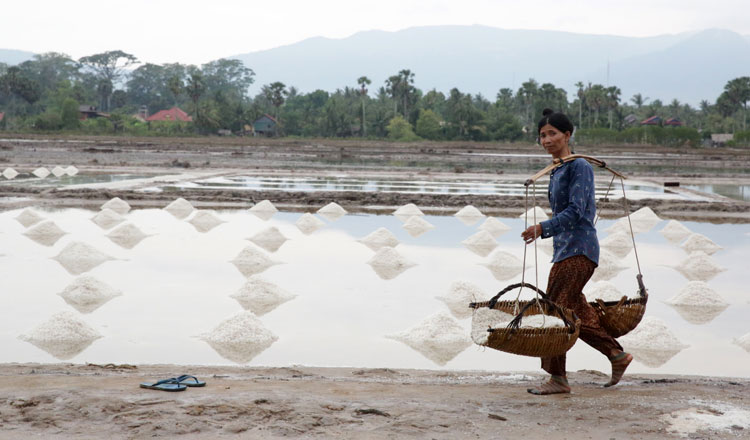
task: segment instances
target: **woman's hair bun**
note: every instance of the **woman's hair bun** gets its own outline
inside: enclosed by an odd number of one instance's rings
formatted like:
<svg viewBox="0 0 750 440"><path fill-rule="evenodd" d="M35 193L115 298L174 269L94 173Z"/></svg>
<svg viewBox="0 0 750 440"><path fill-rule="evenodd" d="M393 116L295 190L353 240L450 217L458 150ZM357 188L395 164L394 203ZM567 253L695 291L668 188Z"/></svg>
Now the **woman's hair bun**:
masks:
<svg viewBox="0 0 750 440"><path fill-rule="evenodd" d="M542 111L542 116L545 117L550 115L554 113L554 111L552 109L546 108Z"/></svg>

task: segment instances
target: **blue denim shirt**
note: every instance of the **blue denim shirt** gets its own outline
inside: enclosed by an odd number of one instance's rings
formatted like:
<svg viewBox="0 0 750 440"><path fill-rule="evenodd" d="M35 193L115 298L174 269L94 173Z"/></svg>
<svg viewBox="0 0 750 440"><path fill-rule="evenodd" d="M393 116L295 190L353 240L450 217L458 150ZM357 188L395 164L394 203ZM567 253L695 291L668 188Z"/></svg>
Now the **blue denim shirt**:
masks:
<svg viewBox="0 0 750 440"><path fill-rule="evenodd" d="M554 215L551 219L541 222L542 230L542 238L554 237L553 242L554 253L552 263L558 262L577 255L584 255L598 266L599 252L599 244L596 231L593 223L596 214L594 176L592 167L585 159L579 158L571 162L567 162L551 172L548 195L551 208Z"/></svg>

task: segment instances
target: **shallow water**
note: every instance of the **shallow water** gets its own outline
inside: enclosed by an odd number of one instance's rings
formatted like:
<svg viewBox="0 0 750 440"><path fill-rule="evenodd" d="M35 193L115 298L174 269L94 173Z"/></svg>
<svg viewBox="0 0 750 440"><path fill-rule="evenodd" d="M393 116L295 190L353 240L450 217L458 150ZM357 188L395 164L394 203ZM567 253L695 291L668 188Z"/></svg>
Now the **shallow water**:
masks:
<svg viewBox="0 0 750 440"><path fill-rule="evenodd" d="M78 316L104 336L70 360L74 362L126 363L232 364L195 336L212 330L217 324L243 310L231 296L247 281L230 262L244 248L252 244L246 239L273 225L289 240L270 256L281 263L258 275L297 296L259 319L279 339L252 360L249 365L286 366L290 365L470 369L501 371L538 370L538 360L471 346L441 368L404 344L384 337L405 330L447 307L434 297L445 295L452 281L467 280L481 287L488 296L522 277L498 282L482 263L486 261L460 244L477 231L478 223L468 226L453 216L425 216L435 228L415 238L402 228L402 222L391 215L347 215L309 235L302 234L294 224L301 214L280 212L266 222L245 211L220 211L216 214L226 222L205 233L161 210L135 210L124 217L150 236L128 251L109 240L102 229L89 220L96 212L77 209L39 211L68 233L52 247L42 246L21 234L26 229L14 219L19 211L0 212L0 278L3 284L4 307L0 311L0 362L58 362L54 357L19 338L58 311L74 311L58 294L75 279L52 258L71 241L82 241L115 258L87 272L123 293L93 312ZM685 252L658 234L665 220L649 232L636 236L639 256L650 298L647 314L662 319L682 343L691 345L657 369L635 362L631 372L690 374L750 377L750 354L731 342L750 331L746 269L750 253L750 236L747 225L720 225L686 222L686 227L709 237L724 248L713 256L726 270L707 283L731 305L713 321L702 325L689 324L665 302L688 282L673 266L687 257ZM380 227L388 228L400 241L397 251L416 264L391 280L381 279L367 263L375 252L356 241ZM594 369L609 372L606 359L581 341L568 354L568 370ZM522 257L523 247L519 237L524 224L519 218L502 218L512 229L498 239L500 249ZM611 280L623 293L636 293L634 253L622 260L630 267ZM549 256L539 251L539 286L545 288ZM526 280L535 283L534 267L526 270ZM471 319L460 320L468 336ZM613 221L601 220L600 229L606 229Z"/></svg>

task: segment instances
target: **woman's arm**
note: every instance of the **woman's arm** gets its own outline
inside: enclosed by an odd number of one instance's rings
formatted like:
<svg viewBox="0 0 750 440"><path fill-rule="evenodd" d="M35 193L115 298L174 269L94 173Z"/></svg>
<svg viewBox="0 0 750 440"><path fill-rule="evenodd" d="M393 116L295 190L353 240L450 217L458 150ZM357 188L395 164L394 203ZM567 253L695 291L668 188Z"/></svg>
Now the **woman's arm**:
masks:
<svg viewBox="0 0 750 440"><path fill-rule="evenodd" d="M542 238L553 236L565 231L572 230L578 223L580 219L584 216L587 202L594 190L594 176L592 167L583 159L577 159L571 163L571 178L569 182L569 195L567 207L561 212L549 220L540 223L542 231L541 234Z"/></svg>

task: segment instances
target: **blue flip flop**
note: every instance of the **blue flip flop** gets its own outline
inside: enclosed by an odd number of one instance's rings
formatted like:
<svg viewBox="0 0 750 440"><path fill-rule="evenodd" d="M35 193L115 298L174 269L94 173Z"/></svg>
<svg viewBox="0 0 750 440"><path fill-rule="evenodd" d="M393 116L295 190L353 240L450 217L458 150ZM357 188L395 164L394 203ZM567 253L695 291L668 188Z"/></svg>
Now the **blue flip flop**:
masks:
<svg viewBox="0 0 750 440"><path fill-rule="evenodd" d="M182 391L186 390L186 386L179 383L176 378L170 378L152 383L141 383L140 386L141 388L158 390L171 392Z"/></svg>
<svg viewBox="0 0 750 440"><path fill-rule="evenodd" d="M189 375L182 375L176 378L176 383L189 387L202 387L206 385L206 382L198 380L195 376Z"/></svg>

